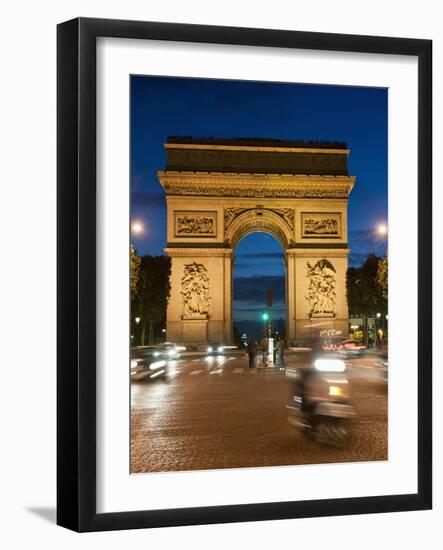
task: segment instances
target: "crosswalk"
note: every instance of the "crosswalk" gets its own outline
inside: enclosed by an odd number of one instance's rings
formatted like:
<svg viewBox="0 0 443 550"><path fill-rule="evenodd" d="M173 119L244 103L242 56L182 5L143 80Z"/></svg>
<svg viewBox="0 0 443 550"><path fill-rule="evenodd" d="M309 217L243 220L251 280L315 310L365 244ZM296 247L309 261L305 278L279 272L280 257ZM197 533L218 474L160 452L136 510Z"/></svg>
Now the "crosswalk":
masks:
<svg viewBox="0 0 443 550"><path fill-rule="evenodd" d="M276 370L274 369L258 369L242 368L238 367L234 368L222 367L210 369L209 368L203 369L197 369L189 370L185 368L175 369L173 373L169 373L175 375L179 374L183 376L190 376L195 377L201 375L224 375L229 374L240 375L244 374L249 375L253 375L260 371L266 372L265 371L269 370L269 372Z"/></svg>
<svg viewBox="0 0 443 550"><path fill-rule="evenodd" d="M196 359L172 361L168 364L167 379L186 378L203 378L207 376L212 379L233 375L240 378L244 376L256 375L257 373L261 374L277 370L273 368L249 368L247 362L234 357L226 357L222 358L216 358Z"/></svg>
<svg viewBox="0 0 443 550"><path fill-rule="evenodd" d="M246 369L240 368L229 369L227 368L217 368L212 370L206 369L195 369L188 372L187 373L182 371L182 374L186 374L190 376L196 376L201 374L204 373L211 375L219 375L224 373L228 373L239 374L243 373Z"/></svg>

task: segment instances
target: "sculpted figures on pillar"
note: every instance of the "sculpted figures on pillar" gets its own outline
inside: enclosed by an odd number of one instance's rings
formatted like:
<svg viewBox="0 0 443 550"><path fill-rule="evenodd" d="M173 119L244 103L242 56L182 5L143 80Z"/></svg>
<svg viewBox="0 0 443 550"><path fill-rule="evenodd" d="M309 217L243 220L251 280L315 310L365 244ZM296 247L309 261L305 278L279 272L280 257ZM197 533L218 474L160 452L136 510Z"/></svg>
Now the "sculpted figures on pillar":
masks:
<svg viewBox="0 0 443 550"><path fill-rule="evenodd" d="M193 262L184 266L184 274L181 280L181 293L183 300L183 316L200 318L208 314L210 305L209 286L209 279L207 269L204 265Z"/></svg>
<svg viewBox="0 0 443 550"><path fill-rule="evenodd" d="M307 276L309 280L309 284L307 293L305 297L309 305L311 315L325 315L334 313L336 298L336 273L334 268L328 260L322 259L312 266L308 261L307 266Z"/></svg>

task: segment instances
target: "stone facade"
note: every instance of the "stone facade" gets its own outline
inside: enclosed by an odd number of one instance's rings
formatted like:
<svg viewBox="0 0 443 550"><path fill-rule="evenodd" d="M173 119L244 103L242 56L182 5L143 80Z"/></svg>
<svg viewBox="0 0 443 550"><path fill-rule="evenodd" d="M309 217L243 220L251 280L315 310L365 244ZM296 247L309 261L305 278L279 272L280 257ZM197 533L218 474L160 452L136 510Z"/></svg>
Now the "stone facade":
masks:
<svg viewBox="0 0 443 550"><path fill-rule="evenodd" d="M267 141L266 146L245 140L239 144L232 140L195 140L175 138L174 142L165 144L168 155L167 170L157 172L166 194L167 204L167 252L172 259L171 292L167 316L167 339L184 343L216 341L232 342L232 271L235 247L241 238L254 231L268 232L278 239L285 251L286 274L287 338L292 340L316 337L321 330L336 329L346 336L348 329L348 312L345 283L348 259L347 209L349 196L356 178L347 175L347 159L349 152L344 146L296 147L280 142ZM204 171L209 159L217 171ZM232 166L241 165L242 172L231 172ZM227 158L230 164L223 170Z"/></svg>

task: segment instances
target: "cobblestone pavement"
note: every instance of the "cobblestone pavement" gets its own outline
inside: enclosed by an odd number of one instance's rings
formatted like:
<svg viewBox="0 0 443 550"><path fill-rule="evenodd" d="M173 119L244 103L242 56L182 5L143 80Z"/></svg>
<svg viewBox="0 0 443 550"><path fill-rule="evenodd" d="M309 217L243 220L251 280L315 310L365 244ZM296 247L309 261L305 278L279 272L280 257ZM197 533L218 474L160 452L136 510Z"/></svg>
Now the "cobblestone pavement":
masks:
<svg viewBox="0 0 443 550"><path fill-rule="evenodd" d="M351 427L352 441L348 449L337 449L319 445L288 424L286 407L293 387L289 379L280 371L267 371L263 369L249 369L246 360L236 357L187 359L173 362L167 379L144 383L133 383L131 390L132 407L131 416L131 472L177 471L339 462L380 460L387 460L387 388L380 380L373 366L375 360L370 358L354 359L349 365L351 389L357 416Z"/></svg>

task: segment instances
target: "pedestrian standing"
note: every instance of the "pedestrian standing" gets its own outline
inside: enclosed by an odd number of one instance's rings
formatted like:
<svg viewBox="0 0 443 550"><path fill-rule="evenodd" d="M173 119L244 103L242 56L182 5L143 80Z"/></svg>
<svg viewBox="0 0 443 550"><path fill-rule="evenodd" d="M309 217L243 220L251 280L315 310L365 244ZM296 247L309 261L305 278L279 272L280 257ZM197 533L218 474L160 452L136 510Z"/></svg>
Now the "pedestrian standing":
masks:
<svg viewBox="0 0 443 550"><path fill-rule="evenodd" d="M284 368L284 357L285 345L285 341L283 338L279 340L279 348L280 364L281 368Z"/></svg>
<svg viewBox="0 0 443 550"><path fill-rule="evenodd" d="M254 368L255 364L255 360L257 352L257 344L255 340L256 339L250 338L248 342L247 351L249 359L249 368Z"/></svg>

